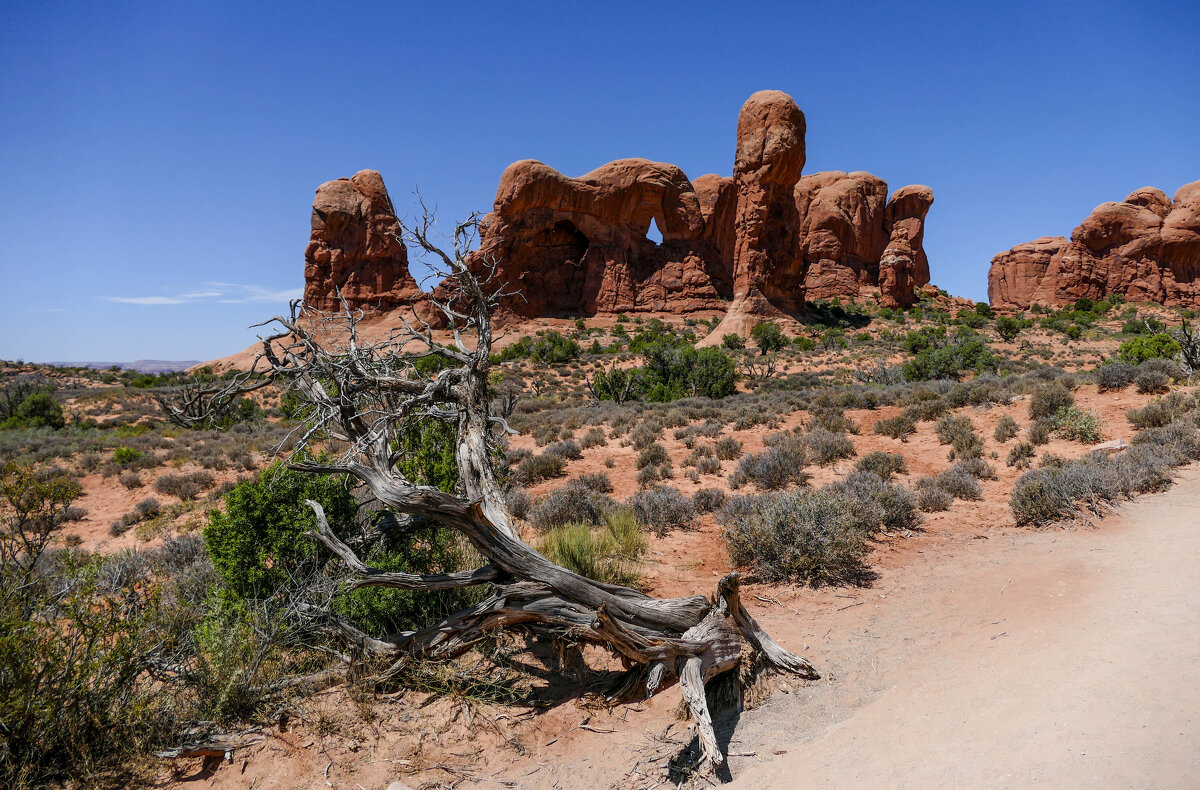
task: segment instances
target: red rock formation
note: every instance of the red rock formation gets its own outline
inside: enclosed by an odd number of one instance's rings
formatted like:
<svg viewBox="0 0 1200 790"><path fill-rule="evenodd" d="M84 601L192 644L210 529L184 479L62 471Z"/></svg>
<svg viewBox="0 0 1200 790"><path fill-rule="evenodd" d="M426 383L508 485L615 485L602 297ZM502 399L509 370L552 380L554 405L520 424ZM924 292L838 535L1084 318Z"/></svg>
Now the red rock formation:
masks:
<svg viewBox="0 0 1200 790"><path fill-rule="evenodd" d="M521 294L504 305L508 311L522 316L587 314L640 310L679 312L722 308L730 294L730 281L713 240L705 237L706 216L722 215L719 184L705 182L704 201L679 167L640 159L614 161L578 178L570 178L539 162L527 159L509 166L502 177L492 212L485 219L480 248L472 260L475 267L490 259L498 263L498 281ZM662 234L661 244L646 237L652 220Z"/></svg>
<svg viewBox="0 0 1200 790"><path fill-rule="evenodd" d="M1034 303L1063 306L1083 297L1099 299L1118 292L1131 301L1149 301L1178 306L1200 306L1200 180L1179 188L1173 201L1157 188L1145 187L1130 194L1124 201L1105 203L1097 207L1073 232L1071 238L1046 237L1015 247L994 257L989 274L989 299L995 306L1025 309Z"/></svg>
<svg viewBox="0 0 1200 790"><path fill-rule="evenodd" d="M906 226L901 224L896 226L878 264L878 280L881 297L880 303L883 307L900 308L910 306L914 300L915 274L916 269L915 254Z"/></svg>
<svg viewBox="0 0 1200 790"><path fill-rule="evenodd" d="M407 252L400 238L400 226L381 175L374 170L363 170L353 176L324 183L317 190L313 205L310 240L305 251L305 301L309 306L330 312L342 309L336 293L338 287L351 306L390 308L424 299L421 290L409 272Z"/></svg>
<svg viewBox="0 0 1200 790"><path fill-rule="evenodd" d="M857 297L864 288L898 289L882 297L894 304L911 304L913 288L929 282L928 265L922 246L924 219L933 198L928 187L903 187L887 199L887 183L868 173L819 173L800 178L805 159L805 118L792 99L777 90L753 94L739 114L733 176L705 175L691 182L677 166L640 159L616 160L576 179L528 159L508 166L501 179L492 211L483 221L480 246L469 264L479 271L495 261L498 285L517 294L504 302L500 313L522 317L629 311L689 312L735 305L725 331L741 331L761 317L803 311L806 298ZM306 254L306 301L325 310L337 309L336 285L353 306L421 305L424 297L410 275L397 221L380 174L365 170L354 177L321 185L314 203L312 236ZM895 235L896 277L880 283L880 260ZM646 237L652 221L662 234L661 244Z"/></svg>

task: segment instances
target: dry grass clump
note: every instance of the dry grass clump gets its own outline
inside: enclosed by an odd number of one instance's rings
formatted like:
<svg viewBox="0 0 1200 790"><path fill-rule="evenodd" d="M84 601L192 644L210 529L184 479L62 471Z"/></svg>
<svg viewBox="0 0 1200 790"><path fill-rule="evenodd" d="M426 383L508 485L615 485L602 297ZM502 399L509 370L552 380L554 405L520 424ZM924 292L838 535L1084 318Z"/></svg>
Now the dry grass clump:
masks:
<svg viewBox="0 0 1200 790"><path fill-rule="evenodd" d="M637 518L627 509L618 509L607 513L600 527L579 523L569 523L549 529L538 544L538 549L547 559L590 579L616 585L635 586L640 578L638 563L648 546Z"/></svg>

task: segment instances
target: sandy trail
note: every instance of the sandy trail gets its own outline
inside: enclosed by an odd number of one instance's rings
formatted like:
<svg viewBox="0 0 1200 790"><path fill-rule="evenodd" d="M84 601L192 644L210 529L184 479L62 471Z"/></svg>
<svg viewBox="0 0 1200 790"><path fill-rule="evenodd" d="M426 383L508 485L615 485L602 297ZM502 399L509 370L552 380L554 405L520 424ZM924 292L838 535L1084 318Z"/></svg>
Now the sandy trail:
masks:
<svg viewBox="0 0 1200 790"><path fill-rule="evenodd" d="M730 749L731 763L735 788L1026 788L1179 788L1200 786L1200 529L1200 471L1193 468L1167 493L1133 503L1095 529L1017 533L979 541L959 557L941 556L913 574L898 573L893 590L869 590L863 598L881 597L845 642L863 646L855 658L828 656L844 676L791 695L779 695L740 718Z"/></svg>

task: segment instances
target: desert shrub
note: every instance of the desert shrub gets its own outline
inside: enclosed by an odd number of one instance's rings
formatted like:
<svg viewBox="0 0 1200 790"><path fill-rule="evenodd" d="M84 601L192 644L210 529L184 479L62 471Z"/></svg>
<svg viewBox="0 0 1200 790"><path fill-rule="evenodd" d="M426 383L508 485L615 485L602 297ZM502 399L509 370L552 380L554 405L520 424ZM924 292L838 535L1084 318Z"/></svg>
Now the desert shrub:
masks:
<svg viewBox="0 0 1200 790"><path fill-rule="evenodd" d="M646 489L652 487L663 479L662 467L654 466L647 466L637 471L636 479L639 489Z"/></svg>
<svg viewBox="0 0 1200 790"><path fill-rule="evenodd" d="M563 487L550 492L539 498L529 511L528 520L539 529L544 530L569 524L583 524L593 526L601 524L607 514L616 509L616 503L605 494L594 490L576 480L572 480Z"/></svg>
<svg viewBox="0 0 1200 790"><path fill-rule="evenodd" d="M818 465L825 466L836 460L852 457L855 453L854 444L847 436L818 427L804 435L803 444L807 458Z"/></svg>
<svg viewBox="0 0 1200 790"><path fill-rule="evenodd" d="M997 479L997 475L994 469L981 457L976 456L959 460L951 467L949 471L954 472L960 472L976 479L982 479L993 480Z"/></svg>
<svg viewBox="0 0 1200 790"><path fill-rule="evenodd" d="M1140 431L1134 436L1133 443L1138 448L1155 448L1164 458L1168 458L1173 466L1179 466L1200 458L1200 432L1193 425L1183 422L1173 422L1168 425L1150 428Z"/></svg>
<svg viewBox="0 0 1200 790"><path fill-rule="evenodd" d="M613 485L610 479L605 472L584 474L576 478L577 483L591 490L603 493L611 493L613 490Z"/></svg>
<svg viewBox="0 0 1200 790"><path fill-rule="evenodd" d="M598 529L585 524L567 524L555 527L546 532L537 548L547 559L583 576L600 582L629 586L636 584L640 576L636 565L648 546L636 517L626 510L618 510L609 514Z"/></svg>
<svg viewBox="0 0 1200 790"><path fill-rule="evenodd" d="M591 429L584 434L580 441L580 447L584 450L607 445L607 440L604 429L596 427Z"/></svg>
<svg viewBox="0 0 1200 790"><path fill-rule="evenodd" d="M733 498L720 512L719 519L726 528L724 534L731 561L736 566L749 568L764 581L803 583L815 587L825 584L864 584L873 578L865 562L873 526L864 517L860 503L846 492L822 489L794 491Z"/></svg>
<svg viewBox="0 0 1200 790"><path fill-rule="evenodd" d="M708 513L717 510L723 506L727 498L726 494L723 490L710 488L696 491L693 495L692 500L693 507L697 513Z"/></svg>
<svg viewBox="0 0 1200 790"><path fill-rule="evenodd" d="M155 480L154 489L160 493L176 497L182 500L189 500L193 499L205 490L212 487L215 481L214 476L208 471L196 471L194 472L175 475L171 474L164 475Z"/></svg>
<svg viewBox="0 0 1200 790"><path fill-rule="evenodd" d="M1180 345L1168 334L1160 332L1152 334L1138 335L1122 343L1118 350L1118 356L1126 363L1137 365L1147 360L1160 358L1169 359L1177 355L1180 350Z"/></svg>
<svg viewBox="0 0 1200 790"><path fill-rule="evenodd" d="M923 381L943 379L958 379L968 372L995 372L999 365L1000 360L989 348L986 342L977 336L969 336L957 339L951 344L939 347L931 347L920 351L903 365L904 377L911 381Z"/></svg>
<svg viewBox="0 0 1200 790"><path fill-rule="evenodd" d="M935 485L927 485L916 488L914 504L921 512L940 512L949 509L954 501L954 497L943 489Z"/></svg>
<svg viewBox="0 0 1200 790"><path fill-rule="evenodd" d="M815 408L806 424L806 428L810 430L820 427L831 432L858 434L860 429L853 421L846 417L841 409L825 407L827 408Z"/></svg>
<svg viewBox="0 0 1200 790"><path fill-rule="evenodd" d="M639 454L636 463L636 468L640 470L648 466L659 466L669 461L669 454L663 445L657 443L653 443L643 448Z"/></svg>
<svg viewBox="0 0 1200 790"><path fill-rule="evenodd" d="M568 460L577 460L583 457L579 444L572 439L566 439L549 446L542 452L545 454L555 455Z"/></svg>
<svg viewBox="0 0 1200 790"><path fill-rule="evenodd" d="M958 499L973 501L980 501L983 497L982 488L975 477L963 470L952 468L932 478L936 486Z"/></svg>
<svg viewBox="0 0 1200 790"><path fill-rule="evenodd" d="M914 495L907 488L888 482L872 472L856 471L847 476L843 481L833 483L825 488L831 491L847 494L858 503L862 516L875 530L879 529L896 531L916 528L921 520L916 508Z"/></svg>
<svg viewBox="0 0 1200 790"><path fill-rule="evenodd" d="M539 455L526 457L518 463L513 473L514 480L523 485L529 485L544 480L560 477L564 475L566 463L563 457L555 454L544 453Z"/></svg>
<svg viewBox="0 0 1200 790"><path fill-rule="evenodd" d="M673 529L686 529L693 525L695 518L695 510L691 500L674 487L658 487L637 492L627 502L640 522L660 536L664 535Z"/></svg>
<svg viewBox="0 0 1200 790"><path fill-rule="evenodd" d="M855 471L872 473L886 481L891 479L895 474L906 474L908 470L905 459L901 455L880 451L875 451L858 460L855 465Z"/></svg>
<svg viewBox="0 0 1200 790"><path fill-rule="evenodd" d="M1074 405L1074 397L1068 388L1058 381L1036 385L1030 397L1030 418L1035 420L1052 417L1061 410Z"/></svg>
<svg viewBox="0 0 1200 790"><path fill-rule="evenodd" d="M1083 443L1092 444L1100 441L1101 437L1099 422L1095 416L1073 406L1060 411L1055 415L1054 420L1057 426L1056 431L1062 438Z"/></svg>
<svg viewBox="0 0 1200 790"><path fill-rule="evenodd" d="M1006 442L1016 436L1019 430L1018 425L1012 417L1005 415L998 420L993 435L995 440L1002 443Z"/></svg>
<svg viewBox="0 0 1200 790"><path fill-rule="evenodd" d="M113 454L113 461L118 464L124 466L129 464L143 457L144 453L131 447L123 446L114 449Z"/></svg>
<svg viewBox="0 0 1200 790"><path fill-rule="evenodd" d="M1095 370L1095 380L1100 391L1119 391L1129 386L1133 381L1137 369L1132 365L1121 362L1114 362L1102 365Z"/></svg>
<svg viewBox="0 0 1200 790"><path fill-rule="evenodd" d="M734 460L740 457L742 453L742 443L731 437L723 437L714 443L713 450L718 458L722 460Z"/></svg>
<svg viewBox="0 0 1200 790"><path fill-rule="evenodd" d="M907 441L907 437L916 432L916 422L910 417L901 415L895 417L882 419L876 422L873 429L875 433L903 441Z"/></svg>
<svg viewBox="0 0 1200 790"><path fill-rule="evenodd" d="M119 482L127 489L131 490L143 487L145 484L141 477L135 472L130 471L120 475Z"/></svg>
<svg viewBox="0 0 1200 790"><path fill-rule="evenodd" d="M1168 391L1170 380L1167 374L1159 370L1151 369L1143 370L1139 369L1134 378L1138 393L1146 394L1159 394Z"/></svg>
<svg viewBox="0 0 1200 790"><path fill-rule="evenodd" d="M513 487L505 490L505 503L510 513L515 517L521 519L526 518L533 503L533 498L525 489Z"/></svg>
<svg viewBox="0 0 1200 790"><path fill-rule="evenodd" d="M133 510L114 520L110 528L110 533L115 536L119 536L135 525L159 516L162 512L160 503L156 498L150 497L140 501Z"/></svg>
<svg viewBox="0 0 1200 790"><path fill-rule="evenodd" d="M1010 342L1016 338L1026 324L1019 319L1008 316L1002 316L996 319L995 327L997 332L1004 341Z"/></svg>
<svg viewBox="0 0 1200 790"><path fill-rule="evenodd" d="M630 434L630 440L635 449L641 450L660 439L663 433L662 426L656 423L644 422L640 422L633 430Z"/></svg>
<svg viewBox="0 0 1200 790"><path fill-rule="evenodd" d="M972 421L966 416L948 414L939 420L935 427L935 431L941 443L951 445L950 458L972 457L980 455L983 449L982 439L976 434Z"/></svg>
<svg viewBox="0 0 1200 790"><path fill-rule="evenodd" d="M1036 446L1041 446L1047 444L1056 428L1056 423L1053 418L1043 418L1035 421L1030 427L1027 432L1028 441Z"/></svg>
<svg viewBox="0 0 1200 790"><path fill-rule="evenodd" d="M696 470L701 474L718 474L721 470L721 464L719 460L713 457L706 457L698 458L695 464Z"/></svg>
<svg viewBox="0 0 1200 790"><path fill-rule="evenodd" d="M1006 465L1010 467L1025 468L1029 467L1035 454L1035 448L1032 443L1027 441L1016 444L1012 447L1006 459Z"/></svg>
<svg viewBox="0 0 1200 790"><path fill-rule="evenodd" d="M783 437L762 453L748 455L743 457L729 478L729 486L735 490L752 481L761 490L776 490L791 484L804 485L812 476L803 470L807 460L807 445L805 441L793 435Z"/></svg>
<svg viewBox="0 0 1200 790"><path fill-rule="evenodd" d="M558 423L547 423L534 428L531 434L537 446L542 447L557 441L560 437L562 428Z"/></svg>

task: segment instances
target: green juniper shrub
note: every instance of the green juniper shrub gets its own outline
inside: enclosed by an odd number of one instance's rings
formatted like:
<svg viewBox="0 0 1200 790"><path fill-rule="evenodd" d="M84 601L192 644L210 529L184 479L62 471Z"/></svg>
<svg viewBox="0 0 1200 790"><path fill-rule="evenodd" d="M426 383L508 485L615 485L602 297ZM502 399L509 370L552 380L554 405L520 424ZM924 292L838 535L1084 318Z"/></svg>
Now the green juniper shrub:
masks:
<svg viewBox="0 0 1200 790"><path fill-rule="evenodd" d="M1026 322L1020 319L1008 316L1000 316L995 323L995 328L1001 339L1007 342L1011 342L1016 339L1019 334L1025 327Z"/></svg>
<svg viewBox="0 0 1200 790"><path fill-rule="evenodd" d="M1118 356L1126 363L1137 365L1147 360L1160 358L1171 359L1180 352L1180 345L1168 334L1159 332L1154 334L1140 335L1123 342L1118 349Z"/></svg>
<svg viewBox="0 0 1200 790"><path fill-rule="evenodd" d="M740 335L733 333L723 335L722 342L722 347L731 350L739 350L744 349L746 345L744 340Z"/></svg>
<svg viewBox="0 0 1200 790"><path fill-rule="evenodd" d="M762 354L779 351L787 344L787 340L778 326L770 322L761 322L754 326L750 335Z"/></svg>

